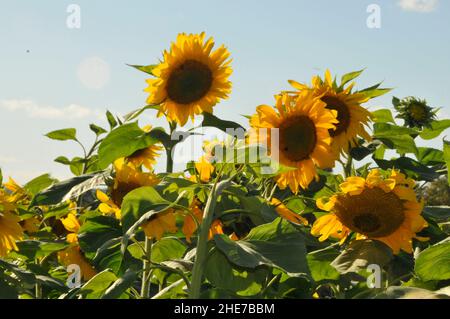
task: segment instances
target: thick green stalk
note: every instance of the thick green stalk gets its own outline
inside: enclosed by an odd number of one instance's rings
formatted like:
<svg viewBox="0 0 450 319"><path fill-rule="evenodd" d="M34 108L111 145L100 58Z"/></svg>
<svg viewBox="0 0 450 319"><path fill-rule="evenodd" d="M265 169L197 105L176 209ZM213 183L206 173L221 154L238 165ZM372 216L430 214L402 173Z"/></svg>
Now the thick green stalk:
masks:
<svg viewBox="0 0 450 319"><path fill-rule="evenodd" d="M196 251L196 255L192 273L191 284L189 295L189 299L198 299L200 296L200 291L203 277L204 269L206 262L208 251L208 240L209 230L211 226L213 218L213 215L217 201L217 181L213 186L211 193L207 201L206 206L204 212L203 219L200 225L199 233Z"/></svg>
<svg viewBox="0 0 450 319"><path fill-rule="evenodd" d="M144 260L143 267L142 283L141 288L141 297L144 298L149 298L150 290L150 286L151 264L151 250L153 242L153 240L147 237L145 237L145 247L144 247L146 255L146 259Z"/></svg>

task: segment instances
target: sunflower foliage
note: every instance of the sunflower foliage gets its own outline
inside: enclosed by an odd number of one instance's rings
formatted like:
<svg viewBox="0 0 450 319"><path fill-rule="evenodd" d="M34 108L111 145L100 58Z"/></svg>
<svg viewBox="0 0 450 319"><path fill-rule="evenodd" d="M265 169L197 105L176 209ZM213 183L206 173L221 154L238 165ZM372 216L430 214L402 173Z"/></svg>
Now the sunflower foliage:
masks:
<svg viewBox="0 0 450 319"><path fill-rule="evenodd" d="M393 108L368 109L367 102L389 92L379 84L359 90L355 81L363 71L349 72L338 79L327 70L324 76L314 76L310 84L289 80L292 88L275 94L275 102L257 106L246 126L212 115L218 103L231 93L231 55L225 46L216 47L213 39L203 34L179 34L157 65L130 65L147 75L148 104L121 117L106 113L109 129L90 124L94 142L88 148L78 140L76 130L68 127L45 135L57 143L71 143L80 149L80 155L73 158L61 156L54 160L67 167L74 177L60 181L46 173L22 185L0 173L0 298L132 299L153 298L442 298L450 297L450 206L431 206L427 201L438 180L441 190L449 183L450 143L440 136L450 125L450 119L438 119L439 112L417 97L393 98ZM231 129L245 132L244 136L230 136L223 141L214 140L203 143L203 156L187 164L183 170L174 170L173 151L196 131L182 129L190 118L198 127L214 127L227 133ZM167 119L167 127L152 127L150 112ZM165 172L154 171L164 152L167 158ZM425 147L420 140L442 142L442 148ZM218 155L232 149L234 155L225 160ZM276 170L264 170L268 160L276 163ZM256 147L260 153L256 160L250 160L250 154ZM260 129L270 132L261 136Z"/></svg>

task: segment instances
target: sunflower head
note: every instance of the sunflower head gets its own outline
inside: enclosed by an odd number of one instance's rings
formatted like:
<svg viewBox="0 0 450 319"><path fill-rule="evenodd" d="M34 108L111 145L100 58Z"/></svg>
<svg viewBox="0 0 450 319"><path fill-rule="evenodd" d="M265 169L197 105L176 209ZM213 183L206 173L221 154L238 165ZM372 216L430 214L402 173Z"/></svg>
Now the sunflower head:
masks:
<svg viewBox="0 0 450 319"><path fill-rule="evenodd" d="M165 114L168 119L183 126L190 116L193 120L195 115L204 112L212 113L213 107L221 99L227 98L231 90L231 83L228 79L232 72L228 50L223 46L213 51L214 43L213 38L205 39L205 33L197 34L190 34L180 33L177 38L176 42L172 43L170 50L164 52L162 61L151 71L155 78L147 80L148 86L145 90L149 95L147 103L160 105L158 116Z"/></svg>
<svg viewBox="0 0 450 319"><path fill-rule="evenodd" d="M0 187L0 257L6 256L11 250L19 250L15 242L23 238L23 230L20 224L20 217L15 213L16 207L16 196L6 193L4 189Z"/></svg>
<svg viewBox="0 0 450 319"><path fill-rule="evenodd" d="M395 97L394 96L393 101L394 107L398 113L396 117L404 120L404 125L413 128L417 128L430 127L431 123L436 119L436 114L437 110L427 105L426 100L418 99L414 97L407 97L401 100Z"/></svg>
<svg viewBox="0 0 450 319"><path fill-rule="evenodd" d="M133 165L131 163L127 163L122 157L114 162L115 174L114 181L111 190L111 198L114 204L118 207L120 207L125 196L127 194L133 190L145 186L153 186L159 183L159 178L155 174L147 172L143 172L139 170Z"/></svg>
<svg viewBox="0 0 450 319"><path fill-rule="evenodd" d="M149 170L153 170L153 167L156 163L156 158L160 156L160 153L164 148L158 143L136 151L132 154L128 156L125 160L137 168L143 166ZM142 130L147 133L150 132L152 127L149 125L143 128Z"/></svg>
<svg viewBox="0 0 450 319"><path fill-rule="evenodd" d="M336 158L331 151L331 143L330 130L335 129L337 112L326 108L326 104L318 97L313 95L311 91L303 91L294 96L286 93L276 96L276 108L265 105L257 107L257 113L250 118L251 129L248 143L262 143L268 148L272 158L277 153L279 162L283 165L294 169L287 172L282 173L276 177L279 187L283 189L289 186L295 194L301 188L306 189L312 180L317 177L316 166L323 168L333 167Z"/></svg>
<svg viewBox="0 0 450 319"><path fill-rule="evenodd" d="M327 70L323 79L319 76L313 76L311 87L292 80L288 82L299 92L306 91L311 91L314 95L319 97L326 104L326 108L337 112L337 118L338 122L334 129L330 129L330 135L333 139L332 146L333 151L338 156L340 152L348 153L349 149L357 144L358 136L370 141L370 136L367 132L365 127L371 122L371 113L361 105L369 100L369 95L361 92L354 92L353 88L355 84L354 82L348 85L349 79L353 79L362 72L350 73L355 75L349 77L348 75L343 77L340 85L333 79L329 70Z"/></svg>
<svg viewBox="0 0 450 319"><path fill-rule="evenodd" d="M415 235L426 226L426 222L421 215L423 203L418 201L414 189L414 181L405 177L402 173L394 170L388 175L384 175L376 168L370 172L366 178L358 177L349 177L340 186L340 191L332 196L326 201L322 199L318 200L317 205L320 209L331 212L319 218L312 227L312 234L320 236L321 241L331 237L344 241L352 232L356 233L356 239L364 239L368 238L381 241L390 246L396 255L401 249L409 253L412 252L412 238L422 239Z"/></svg>

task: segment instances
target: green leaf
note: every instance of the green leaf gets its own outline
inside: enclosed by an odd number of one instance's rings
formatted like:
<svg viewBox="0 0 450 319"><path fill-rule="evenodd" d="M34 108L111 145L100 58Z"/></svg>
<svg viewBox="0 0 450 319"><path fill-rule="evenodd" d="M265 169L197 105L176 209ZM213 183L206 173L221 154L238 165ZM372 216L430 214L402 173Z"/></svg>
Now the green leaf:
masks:
<svg viewBox="0 0 450 319"><path fill-rule="evenodd" d="M339 252L334 248L329 247L324 249L315 251L308 253L307 258L308 264L313 280L317 282L324 280L338 280L340 276L339 272L335 268L330 265L333 260L339 255Z"/></svg>
<svg viewBox="0 0 450 319"><path fill-rule="evenodd" d="M117 280L117 276L108 269L107 269L97 274L97 275L92 278L84 285L80 288L79 293L83 294L87 299L97 299L101 298L104 293L108 288L111 284Z"/></svg>
<svg viewBox="0 0 450 319"><path fill-rule="evenodd" d="M444 153L440 150L432 148L424 147L419 147L418 149L418 153L416 154L417 158L418 161L425 165L438 165L444 163L445 163L444 158Z"/></svg>
<svg viewBox="0 0 450 319"><path fill-rule="evenodd" d="M2 274L0 272L0 299L17 299L19 294L15 287L11 286L13 285L8 284L8 282L2 278Z"/></svg>
<svg viewBox="0 0 450 319"><path fill-rule="evenodd" d="M423 212L424 216L428 216L438 222L445 222L450 221L450 206L425 206Z"/></svg>
<svg viewBox="0 0 450 319"><path fill-rule="evenodd" d="M238 266L249 268L255 268L261 265L266 265L284 270L288 273L295 275L304 274L308 274L308 268L306 260L306 248L303 234L290 223L279 218L269 224L266 224L253 228L247 237L243 240L233 241L224 235L216 235L214 238L217 247L225 254L229 261Z"/></svg>
<svg viewBox="0 0 450 319"><path fill-rule="evenodd" d="M154 76L154 74L152 72L155 67L157 67L157 65L149 65L145 66L137 65L129 65L128 63L128 66L132 67L138 70L151 75Z"/></svg>
<svg viewBox="0 0 450 319"><path fill-rule="evenodd" d="M379 123L390 123L395 124L395 121L391 112L391 110L387 109L382 109L372 112L374 122Z"/></svg>
<svg viewBox="0 0 450 319"><path fill-rule="evenodd" d="M382 84L380 83L377 84L373 86L362 90L357 92L363 94L365 97L371 99L388 93L393 89L389 88L380 88L378 87Z"/></svg>
<svg viewBox="0 0 450 319"><path fill-rule="evenodd" d="M55 205L60 203L63 199L66 194L69 193L72 188L86 180L91 178L96 175L85 175L81 176L78 176L55 184L39 192L33 199L30 206L51 205Z"/></svg>
<svg viewBox="0 0 450 319"><path fill-rule="evenodd" d="M214 127L219 129L227 133L227 129L233 130L237 130L241 131L242 129L242 134L243 132L244 134L245 130L240 124L230 121L223 120L217 117L212 114L207 112L203 112L203 118L202 127Z"/></svg>
<svg viewBox="0 0 450 319"><path fill-rule="evenodd" d="M377 137L389 137L393 135L417 135L418 131L414 129L400 126L394 125L387 123L375 123L374 126L374 135Z"/></svg>
<svg viewBox="0 0 450 319"><path fill-rule="evenodd" d="M360 75L361 75L364 70L365 69L357 71L348 73L342 76L341 81L340 87L344 87L344 85L358 77Z"/></svg>
<svg viewBox="0 0 450 319"><path fill-rule="evenodd" d="M76 129L74 128L69 128L65 129L62 129L53 131L46 134L47 137L54 140L58 140L62 141L71 140L76 141Z"/></svg>
<svg viewBox="0 0 450 319"><path fill-rule="evenodd" d="M131 121L135 119L139 116L146 110L150 109L159 110L160 106L158 105L147 105L145 106L140 108L130 112L131 113L127 113L124 117L125 121Z"/></svg>
<svg viewBox="0 0 450 319"><path fill-rule="evenodd" d="M245 296L247 297L254 296L260 292L262 288L262 283L267 275L267 271L265 269L259 268L255 270L241 269L235 266L231 265L225 256L221 251L214 249L208 257L205 269L205 276L209 282L215 286L215 287L229 291L238 296Z"/></svg>
<svg viewBox="0 0 450 319"><path fill-rule="evenodd" d="M449 186L450 184L450 147L450 141L443 140L443 145L444 143L443 148L444 158L447 168L447 172Z"/></svg>
<svg viewBox="0 0 450 319"><path fill-rule="evenodd" d="M105 168L119 158L131 155L138 150L146 148L158 142L158 140L142 130L136 122L128 124L125 124L111 131L104 139L100 145L98 150L99 160L98 164L101 169Z"/></svg>
<svg viewBox="0 0 450 319"><path fill-rule="evenodd" d="M56 158L55 157L54 161L61 164L66 165L70 165L71 163L71 161L66 157L64 156L60 156Z"/></svg>
<svg viewBox="0 0 450 319"><path fill-rule="evenodd" d="M437 137L445 130L449 128L450 128L450 119L446 119L438 121L434 121L431 123L431 127L427 128L429 127L424 128L422 132L420 133L420 137L425 140L428 140L433 139Z"/></svg>
<svg viewBox="0 0 450 319"><path fill-rule="evenodd" d="M120 297L125 291L131 287L132 287L138 276L139 273L140 272L132 269L127 269L127 270L123 276L118 279L107 289L102 297L102 299L116 299Z"/></svg>
<svg viewBox="0 0 450 319"><path fill-rule="evenodd" d="M53 178L48 174L44 174L35 178L24 185L24 189L28 191L30 194L34 195L53 184L53 183L57 182L57 180Z"/></svg>
<svg viewBox="0 0 450 319"><path fill-rule="evenodd" d="M400 157L400 158L390 161L373 158L379 167L383 169L400 169L404 173L413 178L417 180L433 181L441 176L432 169L424 165L417 161L407 157Z"/></svg>
<svg viewBox="0 0 450 319"><path fill-rule="evenodd" d="M142 187L132 191L125 196L122 205L122 218L123 232L125 233L144 214L154 209L160 208L164 206L170 205L170 202L161 197L159 193L152 187Z"/></svg>
<svg viewBox="0 0 450 319"><path fill-rule="evenodd" d="M103 245L109 240L118 237L122 235L120 223L116 218L107 216L98 216L86 219L84 223L79 230L78 234L78 238L80 246L86 254L94 253Z"/></svg>
<svg viewBox="0 0 450 319"><path fill-rule="evenodd" d="M90 124L90 126L89 126L91 130L92 131L98 136L103 135L101 134L108 133L106 132L108 131L103 128L94 124Z"/></svg>
<svg viewBox="0 0 450 319"><path fill-rule="evenodd" d="M107 120L109 124L111 130L115 128L118 124L113 114L109 111L107 111L106 114Z"/></svg>
<svg viewBox="0 0 450 319"><path fill-rule="evenodd" d="M25 240L17 243L18 251L13 253L18 255L25 259L32 260L45 257L51 254L65 249L69 245L65 242L57 242L53 241L51 242L47 241L29 240Z"/></svg>
<svg viewBox="0 0 450 319"><path fill-rule="evenodd" d="M351 272L355 272L356 273L367 268L371 264L376 264L382 267L391 261L393 254L391 249L387 245L375 240L354 240L331 264L339 273L344 274Z"/></svg>
<svg viewBox="0 0 450 319"><path fill-rule="evenodd" d="M429 247L420 253L416 260L415 269L416 274L424 281L437 280L445 280L450 279L450 241L449 241Z"/></svg>
<svg viewBox="0 0 450 319"><path fill-rule="evenodd" d="M151 258L152 262L159 263L170 260L178 259L182 258L187 248L186 245L176 238L172 237L164 237L159 240L152 245Z"/></svg>

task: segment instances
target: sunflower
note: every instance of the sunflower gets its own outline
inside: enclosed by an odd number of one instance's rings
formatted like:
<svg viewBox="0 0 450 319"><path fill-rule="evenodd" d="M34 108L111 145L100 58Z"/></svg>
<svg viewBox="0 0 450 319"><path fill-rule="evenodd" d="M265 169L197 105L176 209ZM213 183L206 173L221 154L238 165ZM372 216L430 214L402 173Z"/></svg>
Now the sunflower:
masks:
<svg viewBox="0 0 450 319"><path fill-rule="evenodd" d="M60 263L67 267L70 265L75 264L79 266L81 275L84 280L89 280L97 274L96 270L92 267L86 259L78 245L73 245L57 253L58 259Z"/></svg>
<svg viewBox="0 0 450 319"><path fill-rule="evenodd" d="M164 233L176 233L178 229L176 225L176 217L175 213L173 209L169 209L159 213L151 217L150 220L145 223L141 226L146 236L158 240L162 237Z"/></svg>
<svg viewBox="0 0 450 319"><path fill-rule="evenodd" d="M16 208L15 197L8 194L2 189L0 187L0 257L6 256L11 250L18 250L16 243L16 241L22 239L23 235L23 231L20 225L20 218L16 215L14 211Z"/></svg>
<svg viewBox="0 0 450 319"><path fill-rule="evenodd" d="M271 147L272 129L278 129L279 141L278 146L279 162L283 165L294 169L281 173L275 178L279 187L285 189L288 185L294 193L298 192L300 187L306 189L312 180L317 177L316 166L323 168L330 168L334 166L335 157L331 155L331 140L329 130L334 129L337 123L336 116L336 111L326 109L326 104L308 91L303 91L296 96L281 94L276 97L276 110L270 106L264 105L257 107L257 113L250 118L251 128L249 138L249 143L263 143L268 147L272 157L273 153ZM259 134L261 128L270 130L265 134Z"/></svg>
<svg viewBox="0 0 450 319"><path fill-rule="evenodd" d="M297 214L292 211L278 199L276 198L272 198L270 203L274 206L276 211L279 215L285 219L290 221L296 224L300 224L307 225L308 221L304 218L298 214Z"/></svg>
<svg viewBox="0 0 450 319"><path fill-rule="evenodd" d="M136 151L125 159L137 168L143 166L151 171L156 163L156 158L160 156L160 151L164 148L158 143ZM149 125L143 128L143 131L147 133L151 131L151 126Z"/></svg>
<svg viewBox="0 0 450 319"><path fill-rule="evenodd" d="M58 252L58 259L60 263L67 267L72 264L77 264L80 268L81 276L86 280L88 280L95 276L97 272L88 261L84 255L78 243L78 232L81 226L79 221L74 213L70 212L66 218L62 218L61 221L64 227L68 232L66 239L70 246L62 251Z"/></svg>
<svg viewBox="0 0 450 319"><path fill-rule="evenodd" d="M191 214L184 215L184 220L183 224L182 231L185 235L187 243L191 243L191 238L196 231L197 231L198 225L202 222L204 213L201 207L201 204L199 200L195 198L190 206L190 210ZM212 223L209 230L208 239L212 239L215 234L223 234L223 224L219 219L215 219Z"/></svg>
<svg viewBox="0 0 450 319"><path fill-rule="evenodd" d="M223 46L213 51L214 43L212 38L205 40L205 33L197 34L190 34L180 33L177 38L176 42L171 45L170 51L164 51L163 60L151 71L155 78L146 80L149 86L144 90L150 94L147 100L147 104L160 104L158 116L165 115L170 121L174 121L181 125L185 124L190 116L193 121L195 115L204 112L212 113L214 105L218 103L220 99L226 99L231 90L231 83L228 79L232 72L228 50Z"/></svg>
<svg viewBox="0 0 450 319"><path fill-rule="evenodd" d="M352 231L356 233L356 239L372 239L380 241L388 245L396 255L402 250L408 253L412 253L412 239L427 240L415 235L428 225L421 215L423 203L418 201L413 187L415 182L396 170L392 170L389 176L384 177L378 169L373 169L366 178L358 177L348 177L340 186L341 191L330 197L328 201L321 199L317 200L317 205L320 209L331 212L317 219L312 228L311 233L316 236L320 236L319 240L323 241L330 237L338 239L343 243Z"/></svg>
<svg viewBox="0 0 450 319"><path fill-rule="evenodd" d="M412 128L416 128L431 127L431 123L436 119L436 114L437 110L433 109L432 107L428 106L426 100L418 99L414 97L407 97L401 100L394 97L393 100L394 107L398 113L396 117L404 120L404 125Z"/></svg>
<svg viewBox="0 0 450 319"><path fill-rule="evenodd" d="M111 197L99 190L97 190L96 195L101 202L98 208L100 212L106 215L113 215L118 219L122 218L120 208L124 197L133 190L145 186L155 186L159 181L158 177L154 174L149 172L143 172L139 170L132 164L126 162L124 158L114 161L115 175L113 184L110 188Z"/></svg>
<svg viewBox="0 0 450 319"><path fill-rule="evenodd" d="M300 91L312 91L314 96L320 97L322 101L326 103L326 108L337 111L337 115L338 123L334 129L330 129L330 135L333 139L332 145L332 149L337 157L342 152L348 153L350 147L356 146L358 136L368 140L372 139L365 128L371 120L371 113L360 105L370 100L365 94L358 92L352 92L355 83L352 83L345 88L343 84L339 86L333 81L330 71L328 69L323 80L320 76L314 76L312 80L312 86L310 87L292 80L288 82L296 89Z"/></svg>

